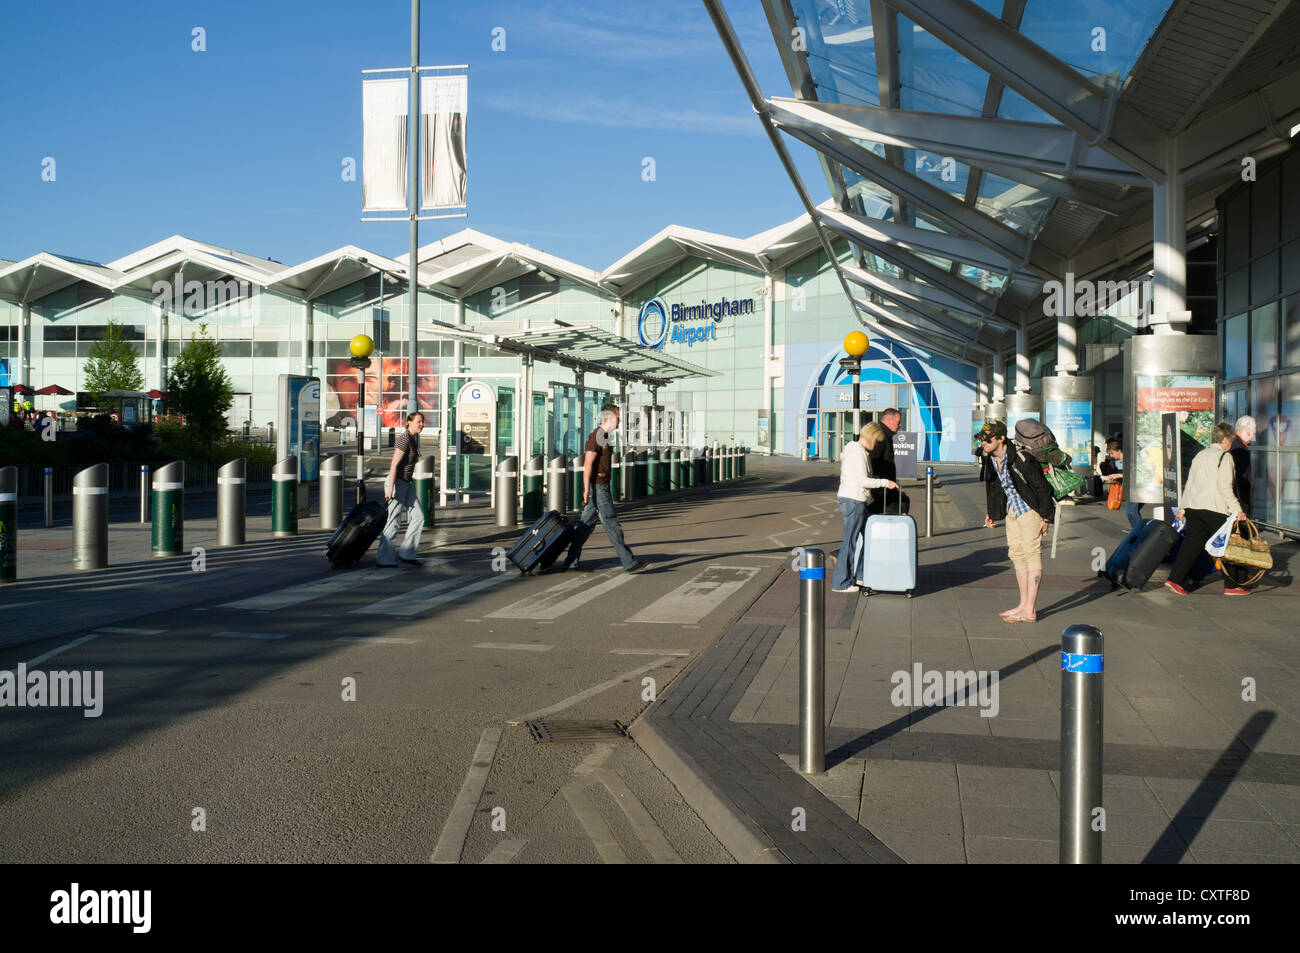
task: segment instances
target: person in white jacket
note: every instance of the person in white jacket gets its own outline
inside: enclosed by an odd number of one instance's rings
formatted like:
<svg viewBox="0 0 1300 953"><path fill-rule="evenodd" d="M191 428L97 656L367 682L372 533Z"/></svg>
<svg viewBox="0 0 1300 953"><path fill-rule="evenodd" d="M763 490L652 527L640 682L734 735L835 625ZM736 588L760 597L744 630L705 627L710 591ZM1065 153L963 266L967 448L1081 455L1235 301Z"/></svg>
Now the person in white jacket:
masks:
<svg viewBox="0 0 1300 953"><path fill-rule="evenodd" d="M865 527L868 489L883 488L899 489L893 480L872 477L870 469L869 454L879 441L886 439L884 429L879 422L870 422L863 427L857 439L846 444L842 451L841 480L837 493L837 503L843 518L844 536L833 575L832 590L838 593L855 592L856 568L853 564L857 541Z"/></svg>
<svg viewBox="0 0 1300 953"><path fill-rule="evenodd" d="M1232 513L1237 521L1246 518L1234 489L1236 476L1234 460L1229 451L1236 435L1233 426L1225 422L1217 424L1213 432L1211 445L1198 453L1194 459L1181 498L1181 513L1186 519L1184 539L1165 586L1180 595L1187 595L1186 583L1196 560L1208 541ZM1249 589L1225 586L1224 595L1249 595Z"/></svg>

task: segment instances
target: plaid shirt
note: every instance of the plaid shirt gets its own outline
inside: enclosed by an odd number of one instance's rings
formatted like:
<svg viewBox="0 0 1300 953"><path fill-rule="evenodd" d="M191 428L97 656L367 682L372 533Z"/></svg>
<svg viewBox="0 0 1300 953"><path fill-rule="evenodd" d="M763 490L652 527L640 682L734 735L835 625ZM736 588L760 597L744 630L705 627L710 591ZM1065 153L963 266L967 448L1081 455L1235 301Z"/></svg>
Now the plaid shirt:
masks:
<svg viewBox="0 0 1300 953"><path fill-rule="evenodd" d="M1004 454L1000 463L997 457L993 458L995 470L1006 497L1008 514L1013 517L1019 517L1029 512L1031 508L1015 490L1011 474L1010 453Z"/></svg>

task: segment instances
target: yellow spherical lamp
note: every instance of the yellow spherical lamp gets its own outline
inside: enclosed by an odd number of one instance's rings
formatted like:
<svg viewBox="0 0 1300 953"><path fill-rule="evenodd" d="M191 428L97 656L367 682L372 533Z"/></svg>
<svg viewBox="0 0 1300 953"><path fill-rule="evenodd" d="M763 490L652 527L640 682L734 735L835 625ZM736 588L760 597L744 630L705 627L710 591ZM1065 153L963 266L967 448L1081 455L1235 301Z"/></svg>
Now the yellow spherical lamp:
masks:
<svg viewBox="0 0 1300 953"><path fill-rule="evenodd" d="M363 334L359 334L350 340L349 348L353 357L360 358L367 358L374 352L374 341L367 335Z"/></svg>
<svg viewBox="0 0 1300 953"><path fill-rule="evenodd" d="M844 339L843 346L846 353L851 357L859 359L868 352L869 344L869 339L865 334L859 331L849 332Z"/></svg>

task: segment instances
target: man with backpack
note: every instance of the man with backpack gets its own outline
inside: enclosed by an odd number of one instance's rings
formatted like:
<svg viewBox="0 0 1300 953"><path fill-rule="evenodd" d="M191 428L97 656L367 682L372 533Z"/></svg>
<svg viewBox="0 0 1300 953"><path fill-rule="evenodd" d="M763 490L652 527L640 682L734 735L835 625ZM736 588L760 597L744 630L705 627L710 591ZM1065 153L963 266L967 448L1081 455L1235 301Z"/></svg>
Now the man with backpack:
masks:
<svg viewBox="0 0 1300 953"><path fill-rule="evenodd" d="M986 421L976 438L980 441L983 454L991 460L994 479L986 482L986 527L993 528L999 520L1005 519L1009 555L1015 569L1021 602L1012 609L998 613L1007 622L1036 622L1036 599L1042 576L1041 543L1055 515L1053 494L1039 462L1032 454L1008 440L1004 421Z"/></svg>

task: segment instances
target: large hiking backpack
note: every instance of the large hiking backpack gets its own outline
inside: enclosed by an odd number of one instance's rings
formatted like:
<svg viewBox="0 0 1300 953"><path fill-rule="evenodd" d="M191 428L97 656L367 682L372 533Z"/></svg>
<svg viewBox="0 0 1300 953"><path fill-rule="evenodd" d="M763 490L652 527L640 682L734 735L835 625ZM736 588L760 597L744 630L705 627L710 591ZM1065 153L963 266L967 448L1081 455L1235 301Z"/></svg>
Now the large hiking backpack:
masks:
<svg viewBox="0 0 1300 953"><path fill-rule="evenodd" d="M1018 421L1015 426L1016 444L1038 461L1052 490L1054 499L1061 500L1082 487L1085 482L1083 477L1073 473L1069 468L1071 456L1059 448L1054 434L1044 423L1031 418L1025 418Z"/></svg>

